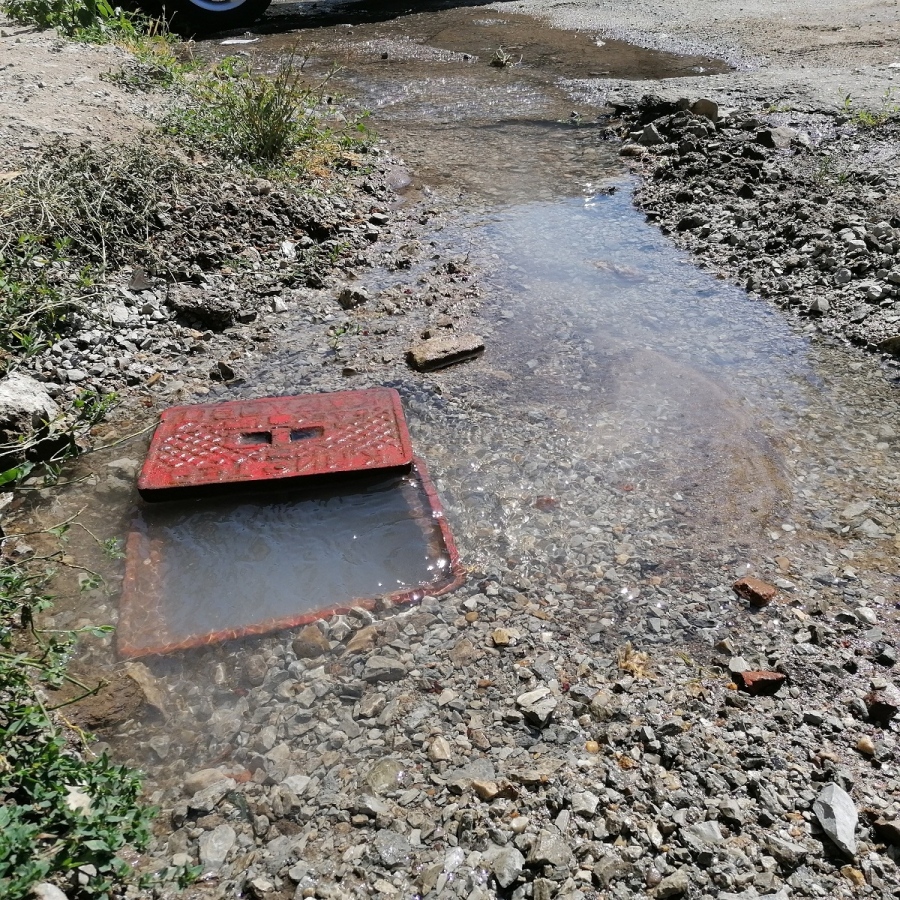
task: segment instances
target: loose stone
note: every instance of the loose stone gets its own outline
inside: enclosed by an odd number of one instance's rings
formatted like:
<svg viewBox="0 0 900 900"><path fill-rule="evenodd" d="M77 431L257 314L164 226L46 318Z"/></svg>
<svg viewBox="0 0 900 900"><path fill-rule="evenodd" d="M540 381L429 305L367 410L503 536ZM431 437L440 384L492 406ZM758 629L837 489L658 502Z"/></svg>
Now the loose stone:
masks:
<svg viewBox="0 0 900 900"><path fill-rule="evenodd" d="M849 795L836 784L832 783L825 786L818 795L813 805L813 811L824 831L834 844L845 853L853 856L856 852L856 844L855 831L858 819L858 815L855 805Z"/></svg>
<svg viewBox="0 0 900 900"><path fill-rule="evenodd" d="M199 841L199 849L200 863L204 871L214 873L221 869L235 843L237 835L234 829L226 824L221 824L212 830L203 834Z"/></svg>
<svg viewBox="0 0 900 900"><path fill-rule="evenodd" d="M427 371L444 368L460 362L472 359L482 354L485 348L483 340L475 334L461 334L435 337L413 345L407 353L408 364L419 371Z"/></svg>
<svg viewBox="0 0 900 900"><path fill-rule="evenodd" d="M527 719L539 727L546 726L557 706L557 702L549 688L542 686L532 691L519 695L516 700L516 704L520 708Z"/></svg>

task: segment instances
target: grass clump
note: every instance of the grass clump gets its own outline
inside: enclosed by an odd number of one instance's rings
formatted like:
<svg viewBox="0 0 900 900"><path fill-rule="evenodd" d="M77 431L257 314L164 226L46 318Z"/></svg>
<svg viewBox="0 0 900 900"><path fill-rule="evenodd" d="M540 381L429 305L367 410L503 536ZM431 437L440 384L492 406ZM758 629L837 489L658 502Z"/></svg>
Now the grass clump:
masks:
<svg viewBox="0 0 900 900"><path fill-rule="evenodd" d="M126 847L142 849L149 840L149 826L153 812L139 803L141 780L135 773L111 763L105 755L96 758L72 749L72 741L46 698L66 681L78 688L82 696L93 691L66 673L66 660L76 634L37 630L33 617L50 604L49 598L42 594L42 582L15 565L0 566L0 895L7 900L25 900L36 883L49 880L61 886L73 898L107 898L133 880L133 871L121 854Z"/></svg>
<svg viewBox="0 0 900 900"><path fill-rule="evenodd" d="M15 355L30 355L43 349L57 339L74 311L81 308L91 290L91 278L84 272L74 273L63 242L53 242L45 247L39 236L25 233L7 241L0 251L0 371ZM74 283L68 279L74 274Z"/></svg>
<svg viewBox="0 0 900 900"><path fill-rule="evenodd" d="M303 76L304 59L292 53L272 76L254 72L247 62L237 57L227 58L188 85L183 102L175 106L164 119L162 128L188 149L199 148L215 154L224 160L259 171L269 171L280 168L308 169L316 163L330 163L342 154L365 146L367 134L363 119L348 124L332 108L324 90L328 79L314 85L307 84Z"/></svg>
<svg viewBox="0 0 900 900"><path fill-rule="evenodd" d="M895 95L894 88L888 88L883 96L879 107L875 109L862 107L856 104L851 94L847 94L843 100L843 107L845 115L849 118L852 123L861 128L874 128L882 125L894 118L900 113L900 106Z"/></svg>
<svg viewBox="0 0 900 900"><path fill-rule="evenodd" d="M158 225L156 205L176 194L189 177L185 164L174 155L147 142L134 145L72 146L64 141L58 141L44 149L36 162L0 188L0 234L7 235L0 247L0 253L24 235L33 235L32 242L44 247L60 245L70 258L92 265L101 272L130 260L145 247L151 233Z"/></svg>
<svg viewBox="0 0 900 900"><path fill-rule="evenodd" d="M0 370L12 355L36 353L59 339L79 314L88 316L101 291L96 282L112 266L122 265L143 253L152 230L160 226L155 205L176 192L186 176L184 166L175 155L146 145L94 147L86 145L77 148L61 141L46 147L31 165L0 184Z"/></svg>

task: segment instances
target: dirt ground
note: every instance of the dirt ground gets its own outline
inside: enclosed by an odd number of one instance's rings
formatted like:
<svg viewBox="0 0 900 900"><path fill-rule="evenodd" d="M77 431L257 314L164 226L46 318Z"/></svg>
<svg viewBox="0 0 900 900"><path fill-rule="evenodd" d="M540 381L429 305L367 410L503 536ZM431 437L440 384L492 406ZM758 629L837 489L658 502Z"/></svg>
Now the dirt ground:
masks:
<svg viewBox="0 0 900 900"><path fill-rule="evenodd" d="M880 104L886 93L900 87L900 10L896 3L854 0L850 2L798 3L757 2L749 4L739 0L702 4L687 2L654 3L643 0L622 5L608 0L574 2L526 0L515 7L561 27L589 29L646 46L684 53L701 53L724 58L737 67L736 73L704 79L710 87L734 98L793 96L796 102L803 99L816 106L839 106L848 93L863 103ZM687 86L683 83L668 86L683 92Z"/></svg>
<svg viewBox="0 0 900 900"><path fill-rule="evenodd" d="M58 38L10 23L0 15L0 164L6 166L54 136L65 136L77 141L104 139L123 140L134 136L149 127L148 115L155 109L155 101L148 95L134 95L103 79L104 74L117 69L126 57L125 52L113 46L91 46Z"/></svg>

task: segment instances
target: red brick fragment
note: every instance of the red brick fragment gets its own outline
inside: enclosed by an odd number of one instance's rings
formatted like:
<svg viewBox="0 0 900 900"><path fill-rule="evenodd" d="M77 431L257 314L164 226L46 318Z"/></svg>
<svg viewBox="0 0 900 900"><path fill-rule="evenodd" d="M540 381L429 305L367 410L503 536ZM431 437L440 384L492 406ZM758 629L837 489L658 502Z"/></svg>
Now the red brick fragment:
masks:
<svg viewBox="0 0 900 900"><path fill-rule="evenodd" d="M732 589L737 595L746 600L752 605L758 607L763 607L769 604L776 597L777 589L773 586L755 577L747 576L741 578L733 584Z"/></svg>
<svg viewBox="0 0 900 900"><path fill-rule="evenodd" d="M783 673L761 670L747 671L739 673L742 688L748 693L755 696L769 696L775 694L787 678Z"/></svg>

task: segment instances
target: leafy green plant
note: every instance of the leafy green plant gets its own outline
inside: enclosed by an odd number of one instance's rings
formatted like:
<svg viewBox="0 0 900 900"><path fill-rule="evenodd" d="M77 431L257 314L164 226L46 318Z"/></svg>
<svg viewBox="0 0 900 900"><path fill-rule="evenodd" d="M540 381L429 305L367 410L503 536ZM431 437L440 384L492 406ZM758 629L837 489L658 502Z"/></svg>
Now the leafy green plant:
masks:
<svg viewBox="0 0 900 900"><path fill-rule="evenodd" d="M173 884L179 888L183 889L196 882L202 873L204 867L197 865L182 865L178 866L169 866L155 873L154 877L146 879L142 886L150 887L154 882L166 884Z"/></svg>
<svg viewBox="0 0 900 900"><path fill-rule="evenodd" d="M106 0L4 0L3 8L15 21L44 28L57 28L65 35L98 41L110 40L114 35L128 35L138 33L141 17L127 13L120 7L114 7Z"/></svg>
<svg viewBox="0 0 900 900"><path fill-rule="evenodd" d="M344 337L359 335L360 331L359 323L345 322L341 324L332 326L328 329L328 338L329 346L334 350L338 350L342 346Z"/></svg>
<svg viewBox="0 0 900 900"><path fill-rule="evenodd" d="M105 419L108 414L118 403L118 395L114 393L108 393L102 394L94 390L87 390L79 393L73 402L73 408L77 417L77 424L90 427Z"/></svg>
<svg viewBox="0 0 900 900"><path fill-rule="evenodd" d="M30 355L37 353L57 338L72 312L80 305L78 299L65 287L73 271L66 241L45 242L40 235L24 232L0 247L0 350L15 354ZM4 218L0 209L0 222Z"/></svg>
<svg viewBox="0 0 900 900"><path fill-rule="evenodd" d="M105 555L110 559L125 559L125 553L122 539L112 537L102 541L102 548Z"/></svg>
<svg viewBox="0 0 900 900"><path fill-rule="evenodd" d="M272 76L255 73L244 59L229 57L188 84L183 103L174 107L163 120L162 128L189 149L202 148L230 161L241 163L251 168L266 171L293 164L306 169L319 160L330 162L343 151L359 148L365 142L366 130L363 119L348 124L338 118L324 96L324 87L328 79L312 86L305 83L302 76L304 60L292 52Z"/></svg>
<svg viewBox="0 0 900 900"><path fill-rule="evenodd" d="M72 896L106 898L133 880L132 870L121 854L128 845L141 849L149 839L149 824L154 811L139 804L141 781L137 774L114 764L104 755L97 758L74 750L46 702L47 693L67 682L83 690L82 697L94 690L66 673L66 661L76 634L69 632L45 632L35 628L35 615L49 606L51 600L43 592L43 581L15 566L0 567L0 895L7 900L24 900L37 882L50 879L71 891Z"/></svg>

